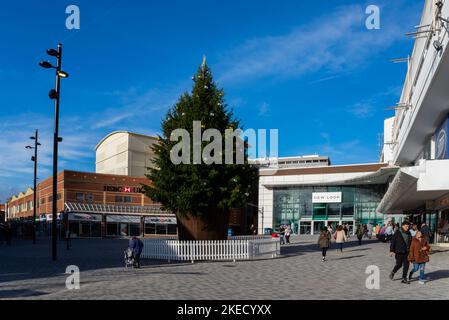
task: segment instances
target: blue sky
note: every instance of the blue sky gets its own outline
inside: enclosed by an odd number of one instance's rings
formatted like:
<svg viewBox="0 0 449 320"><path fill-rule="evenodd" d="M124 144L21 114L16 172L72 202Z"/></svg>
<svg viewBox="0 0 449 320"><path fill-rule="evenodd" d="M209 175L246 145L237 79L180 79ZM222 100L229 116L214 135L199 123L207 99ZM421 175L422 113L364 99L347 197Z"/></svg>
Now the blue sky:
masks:
<svg viewBox="0 0 449 320"><path fill-rule="evenodd" d="M46 93L54 86L53 74L38 67L38 62L46 57L45 50L62 42L64 46L64 67L72 76L62 82L61 126L60 169L95 171L95 144L110 131L125 130L146 134L158 134L162 118L183 92L191 88L191 79L205 54L219 85L225 89L227 102L247 129L279 129L279 155L284 156L307 154L329 155L334 164L378 162L377 134L383 132L383 119L392 116L392 112L383 110L398 101L406 69L405 64L393 64L388 60L411 55L413 40L403 35L419 23L423 1L277 1L273 0L219 1L213 0L165 1L111 0L41 1L17 0L0 3L0 31L2 46L0 53L0 202L31 185L33 172L30 151L24 150L36 127L41 131L43 146L40 153L39 179L44 179L51 174L53 106ZM365 8L372 3L381 9L381 30L368 30L365 26ZM81 12L81 29L69 31L65 28L66 6L77 4Z"/></svg>

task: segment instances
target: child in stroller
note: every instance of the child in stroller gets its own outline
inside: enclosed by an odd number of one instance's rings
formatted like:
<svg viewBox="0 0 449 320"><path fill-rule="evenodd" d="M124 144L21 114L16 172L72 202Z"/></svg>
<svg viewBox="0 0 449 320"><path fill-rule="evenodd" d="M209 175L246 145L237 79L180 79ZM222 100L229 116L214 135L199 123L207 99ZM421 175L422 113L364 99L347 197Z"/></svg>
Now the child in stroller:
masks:
<svg viewBox="0 0 449 320"><path fill-rule="evenodd" d="M134 267L136 266L136 262L134 256L133 250L131 248L127 248L124 252L124 256L125 268L128 268L128 266Z"/></svg>

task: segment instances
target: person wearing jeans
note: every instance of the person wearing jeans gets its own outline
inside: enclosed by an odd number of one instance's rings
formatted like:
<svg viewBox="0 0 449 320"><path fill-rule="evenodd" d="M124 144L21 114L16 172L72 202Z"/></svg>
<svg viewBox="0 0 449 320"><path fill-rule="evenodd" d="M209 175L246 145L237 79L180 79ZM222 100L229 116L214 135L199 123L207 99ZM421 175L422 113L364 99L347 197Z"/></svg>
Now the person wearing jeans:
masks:
<svg viewBox="0 0 449 320"><path fill-rule="evenodd" d="M426 237L419 231L417 231L416 236L412 240L408 257L408 260L413 263L413 268L409 275L409 281L411 280L414 272L420 271L419 280L420 285L425 283L425 267L427 262L429 262L429 257L428 255L431 250L430 246Z"/></svg>
<svg viewBox="0 0 449 320"><path fill-rule="evenodd" d="M408 255L410 246L410 242L409 225L407 222L403 222L401 229L396 231L393 236L391 240L390 249L390 256L395 255L396 261L395 267L390 274L390 279L393 280L395 274L399 269L403 268L402 283L407 284L411 283L407 277L407 273L409 269L409 264Z"/></svg>
<svg viewBox="0 0 449 320"><path fill-rule="evenodd" d="M342 225L341 225L337 227L337 232L336 230L335 238L337 245L337 254L340 250L341 254L343 251L343 245L347 240L346 234Z"/></svg>

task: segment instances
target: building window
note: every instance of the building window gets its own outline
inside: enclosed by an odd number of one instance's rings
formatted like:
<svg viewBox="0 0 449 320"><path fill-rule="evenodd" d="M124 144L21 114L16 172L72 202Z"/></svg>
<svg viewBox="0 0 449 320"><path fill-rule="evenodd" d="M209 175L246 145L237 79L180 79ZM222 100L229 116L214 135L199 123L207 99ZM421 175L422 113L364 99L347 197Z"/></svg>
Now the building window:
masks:
<svg viewBox="0 0 449 320"><path fill-rule="evenodd" d="M76 193L76 200L79 202L83 202L85 201L85 197L84 193Z"/></svg>
<svg viewBox="0 0 449 320"><path fill-rule="evenodd" d="M311 234L311 222L302 222L301 220L300 225L300 234L304 235Z"/></svg>
<svg viewBox="0 0 449 320"><path fill-rule="evenodd" d="M60 200L61 199L61 195L59 192L57 195L57 200ZM48 199L49 202L52 202L53 201L53 197L51 196L49 196Z"/></svg>
<svg viewBox="0 0 449 320"><path fill-rule="evenodd" d="M115 196L115 202L117 203L121 203L125 200L123 200L123 196Z"/></svg>
<svg viewBox="0 0 449 320"><path fill-rule="evenodd" d="M124 202L127 203L132 203L132 197L130 196L124 196Z"/></svg>

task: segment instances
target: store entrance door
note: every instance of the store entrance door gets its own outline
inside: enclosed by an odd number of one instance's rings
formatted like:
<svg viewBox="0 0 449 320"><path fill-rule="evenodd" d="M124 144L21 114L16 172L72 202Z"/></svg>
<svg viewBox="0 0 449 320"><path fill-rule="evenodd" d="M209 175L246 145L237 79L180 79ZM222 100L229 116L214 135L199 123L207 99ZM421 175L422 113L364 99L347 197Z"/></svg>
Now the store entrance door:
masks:
<svg viewBox="0 0 449 320"><path fill-rule="evenodd" d="M313 224L313 229L314 235L319 235L321 230L325 227L325 221L314 221Z"/></svg>

